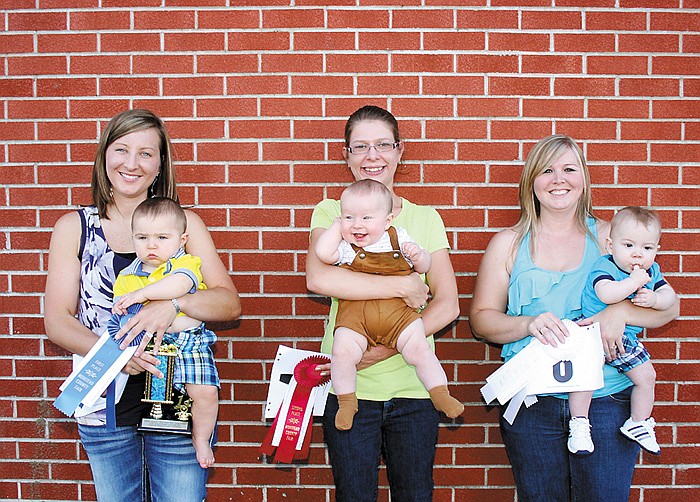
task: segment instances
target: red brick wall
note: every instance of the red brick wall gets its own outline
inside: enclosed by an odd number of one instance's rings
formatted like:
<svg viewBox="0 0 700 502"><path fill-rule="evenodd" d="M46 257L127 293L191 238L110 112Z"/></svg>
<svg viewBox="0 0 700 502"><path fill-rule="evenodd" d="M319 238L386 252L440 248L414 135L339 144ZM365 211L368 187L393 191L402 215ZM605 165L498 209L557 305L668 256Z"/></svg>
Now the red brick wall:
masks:
<svg viewBox="0 0 700 502"><path fill-rule="evenodd" d="M210 500L323 501L332 499L332 480L318 425L309 463L283 468L260 463L256 450L268 426L261 420L271 362L279 343L317 350L328 302L305 291L304 268L309 219L314 204L351 180L340 159L343 120L360 105L371 103L387 107L399 118L406 141L405 165L396 190L416 202L434 205L446 220L464 315L436 344L457 395L468 404L463 424L442 426L435 468L436 501L514 500L513 481L497 427L496 411L486 409L477 390L499 361L499 351L472 339L466 317L479 258L493 232L516 221L516 184L524 153L538 139L555 131L580 139L591 166L596 210L605 217L624 204L657 206L664 218L661 265L682 298L682 319L645 335L658 372L656 417L663 456L642 456L635 475L632 500L696 500L700 494L700 416L698 405L700 345L697 341L700 279L700 188L700 0L414 0L392 1L320 0L0 0L0 72L0 403L0 499L95 500L90 473L72 421L64 418L50 405L69 370L68 354L45 339L42 314L48 243L52 226L60 215L89 200L90 169L98 135L107 118L128 107L148 107L164 117L174 137L183 199L204 218L243 298L241 325L220 327L217 353L223 382L218 462L210 483Z"/></svg>

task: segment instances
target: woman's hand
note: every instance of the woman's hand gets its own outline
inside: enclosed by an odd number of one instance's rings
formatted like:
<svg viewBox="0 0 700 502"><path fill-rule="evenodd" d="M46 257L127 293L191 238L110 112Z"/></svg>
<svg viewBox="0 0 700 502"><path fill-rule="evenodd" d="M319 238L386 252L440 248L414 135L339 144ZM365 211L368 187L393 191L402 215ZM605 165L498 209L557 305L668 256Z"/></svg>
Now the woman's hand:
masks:
<svg viewBox="0 0 700 502"><path fill-rule="evenodd" d="M356 367L358 371L369 367L375 364L385 360L399 353L397 350L386 347L382 345L378 345L373 347L369 347L364 353L360 361Z"/></svg>
<svg viewBox="0 0 700 502"><path fill-rule="evenodd" d="M541 343L555 347L560 343L565 343L566 339L569 335L567 328L559 318L550 312L547 312L532 318L527 327L528 334L539 340Z"/></svg>
<svg viewBox="0 0 700 502"><path fill-rule="evenodd" d="M147 352L139 356L134 355L127 363L123 370L121 370L130 375L136 375L145 371L147 371L159 378L163 378L164 375L160 369L158 369L159 361L153 354Z"/></svg>
<svg viewBox="0 0 700 502"><path fill-rule="evenodd" d="M146 347L155 335L154 346L155 353L162 342L163 336L172 323L176 316L175 309L171 301L152 301L147 304L136 314L125 323L115 335L115 340L121 340L120 349L124 350L135 337L144 330L146 334L136 350L135 356L139 357L143 354Z"/></svg>
<svg viewBox="0 0 700 502"><path fill-rule="evenodd" d="M429 286L421 279L420 275L414 272L405 277L406 280L404 288L404 293L402 296L403 301L410 307L414 309L425 308L428 300Z"/></svg>
<svg viewBox="0 0 700 502"><path fill-rule="evenodd" d="M607 307L602 311L587 319L580 323L583 325L599 322L603 347L606 358L608 362L616 358L620 354L624 354L625 351L622 339L624 333L626 321L624 316L621 311L622 304L616 304Z"/></svg>
<svg viewBox="0 0 700 502"><path fill-rule="evenodd" d="M326 364L321 364L316 366L315 370L319 372L321 376L329 376L330 374L331 364L329 363L324 363Z"/></svg>

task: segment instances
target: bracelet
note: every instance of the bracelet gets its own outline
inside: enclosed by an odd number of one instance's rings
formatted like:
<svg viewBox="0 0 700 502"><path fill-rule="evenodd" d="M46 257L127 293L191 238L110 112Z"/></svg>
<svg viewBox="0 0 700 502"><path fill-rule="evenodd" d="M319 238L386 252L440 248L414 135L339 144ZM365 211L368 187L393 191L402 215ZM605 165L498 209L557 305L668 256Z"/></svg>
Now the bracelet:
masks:
<svg viewBox="0 0 700 502"><path fill-rule="evenodd" d="M179 315L181 312L181 308L179 303L177 299L174 298L170 300L175 309L176 313L176 315Z"/></svg>

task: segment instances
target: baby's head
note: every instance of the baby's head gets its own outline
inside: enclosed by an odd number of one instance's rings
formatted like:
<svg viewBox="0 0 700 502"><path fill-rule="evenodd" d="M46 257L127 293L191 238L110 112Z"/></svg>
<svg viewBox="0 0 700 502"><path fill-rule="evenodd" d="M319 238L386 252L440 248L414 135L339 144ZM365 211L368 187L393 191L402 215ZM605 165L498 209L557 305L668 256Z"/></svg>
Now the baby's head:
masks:
<svg viewBox="0 0 700 502"><path fill-rule="evenodd" d="M617 266L626 272L630 272L637 266L647 271L654 262L658 251L661 232L661 222L657 211L635 206L629 206L618 211L612 220L610 236L607 240L607 250L612 256Z"/></svg>
<svg viewBox="0 0 700 502"><path fill-rule="evenodd" d="M188 235L186 231L187 221L185 213L179 204L170 198L154 197L144 200L134 211L131 224L134 244L136 254L147 270L151 271L167 261L186 243Z"/></svg>
<svg viewBox="0 0 700 502"><path fill-rule="evenodd" d="M392 213L393 201L392 194L382 183L369 179L364 179L355 182L348 186L343 192L340 199L341 213L341 234L344 240L360 247L364 247L376 243L389 227L394 217Z"/></svg>

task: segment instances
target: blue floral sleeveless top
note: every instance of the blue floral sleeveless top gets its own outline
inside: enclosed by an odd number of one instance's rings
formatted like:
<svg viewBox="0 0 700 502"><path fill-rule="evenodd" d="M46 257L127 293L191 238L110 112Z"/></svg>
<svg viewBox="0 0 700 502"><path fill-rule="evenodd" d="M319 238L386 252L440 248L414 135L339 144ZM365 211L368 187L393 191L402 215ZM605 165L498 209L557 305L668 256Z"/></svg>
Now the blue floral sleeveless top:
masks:
<svg viewBox="0 0 700 502"><path fill-rule="evenodd" d="M78 209L81 220L82 229L79 255L81 267L80 292L77 317L80 322L99 336L103 333L111 314L113 298L113 285L119 272L133 260L133 256L114 253L109 247L102 229L97 208L93 206Z"/></svg>

